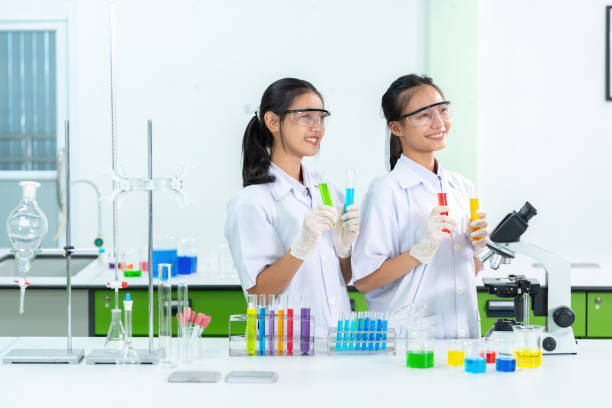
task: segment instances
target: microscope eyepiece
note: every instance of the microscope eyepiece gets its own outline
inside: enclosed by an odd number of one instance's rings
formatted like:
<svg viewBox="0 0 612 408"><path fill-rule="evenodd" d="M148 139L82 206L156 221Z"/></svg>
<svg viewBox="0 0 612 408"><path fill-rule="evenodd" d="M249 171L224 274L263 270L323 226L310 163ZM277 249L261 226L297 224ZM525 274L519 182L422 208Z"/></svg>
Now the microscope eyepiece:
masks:
<svg viewBox="0 0 612 408"><path fill-rule="evenodd" d="M537 210L527 201L523 206L518 212L518 213L524 220L528 222L533 216L537 215Z"/></svg>

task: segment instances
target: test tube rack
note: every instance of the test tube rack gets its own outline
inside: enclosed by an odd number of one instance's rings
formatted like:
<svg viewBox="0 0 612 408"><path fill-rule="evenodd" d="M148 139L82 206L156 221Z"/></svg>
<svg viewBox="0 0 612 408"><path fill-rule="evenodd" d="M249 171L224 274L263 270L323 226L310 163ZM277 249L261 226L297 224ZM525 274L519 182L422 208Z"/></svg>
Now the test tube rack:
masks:
<svg viewBox="0 0 612 408"><path fill-rule="evenodd" d="M329 354L349 354L353 355L374 354L391 354L396 355L397 349L397 336L394 328L389 328L386 330L339 330L334 328L329 330L327 340L327 350Z"/></svg>
<svg viewBox="0 0 612 408"><path fill-rule="evenodd" d="M314 342L315 319L312 314L308 320L302 320L299 315L289 318L285 315L279 320L278 314L274 313L273 335L271 332L269 323L270 319L267 313L265 319L256 318L250 322L246 314L230 315L229 320L229 356L313 356L315 352ZM256 336L249 336L248 329L249 324L254 324ZM302 328L304 324L304 337L302 337ZM283 325L281 330L279 322Z"/></svg>

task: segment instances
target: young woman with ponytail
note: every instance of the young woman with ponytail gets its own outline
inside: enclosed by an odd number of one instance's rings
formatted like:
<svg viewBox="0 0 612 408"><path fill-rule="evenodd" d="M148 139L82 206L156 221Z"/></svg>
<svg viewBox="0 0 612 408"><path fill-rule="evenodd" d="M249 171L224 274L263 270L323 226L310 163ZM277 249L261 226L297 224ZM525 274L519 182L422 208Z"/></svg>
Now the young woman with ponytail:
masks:
<svg viewBox="0 0 612 408"><path fill-rule="evenodd" d="M317 154L325 132L325 122L330 113L324 109L323 98L313 85L306 81L292 78L285 78L272 83L263 94L260 107L248 124L243 139L243 187L228 203L225 233L245 294L272 294L309 295L311 303L311 314L315 315L316 336L326 336L328 327L336 325L338 313L351 311L346 285L352 278L350 257L353 243L358 233L359 223L359 209L356 205L348 207L345 214L342 207L344 196L341 190L329 183L329 189L336 208L323 205L319 190L320 176L302 166L302 158Z"/></svg>
<svg viewBox="0 0 612 408"><path fill-rule="evenodd" d="M433 326L439 338L476 338L480 336L480 329L475 280L480 265L475 257L484 248L488 232L485 212L479 212L481 219L470 223L469 199L475 196L473 184L459 174L443 169L435 156L435 152L445 148L451 124L449 105L442 92L429 77L411 74L397 78L382 97L382 107L390 132L390 173L373 182L364 200L361 231L354 248L352 260L355 287L365 294L370 310L393 312L412 305L421 310L421 324ZM446 193L447 205L438 207L437 195L440 191Z"/></svg>

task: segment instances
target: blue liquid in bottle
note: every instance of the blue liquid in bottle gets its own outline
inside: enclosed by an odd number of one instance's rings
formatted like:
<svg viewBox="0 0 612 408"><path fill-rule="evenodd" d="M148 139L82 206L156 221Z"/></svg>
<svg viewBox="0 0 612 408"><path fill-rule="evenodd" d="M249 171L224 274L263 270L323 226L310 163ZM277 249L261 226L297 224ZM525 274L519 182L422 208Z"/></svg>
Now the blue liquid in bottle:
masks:
<svg viewBox="0 0 612 408"><path fill-rule="evenodd" d="M197 256L177 256L178 270L178 274L185 274L183 275L194 273L197 271Z"/></svg>
<svg viewBox="0 0 612 408"><path fill-rule="evenodd" d="M152 252L152 261L153 265L152 269L153 277L158 278L158 270L159 264L163 264L167 263L172 265L171 272L171 276L174 277L178 274L178 270L177 249L154 249Z"/></svg>
<svg viewBox="0 0 612 408"><path fill-rule="evenodd" d="M486 372L486 357L478 357L476 358L465 358L464 362L465 366L465 372L470 373L482 373Z"/></svg>
<svg viewBox="0 0 612 408"><path fill-rule="evenodd" d="M514 372L516 369L516 358L498 357L496 360L496 371L501 372Z"/></svg>

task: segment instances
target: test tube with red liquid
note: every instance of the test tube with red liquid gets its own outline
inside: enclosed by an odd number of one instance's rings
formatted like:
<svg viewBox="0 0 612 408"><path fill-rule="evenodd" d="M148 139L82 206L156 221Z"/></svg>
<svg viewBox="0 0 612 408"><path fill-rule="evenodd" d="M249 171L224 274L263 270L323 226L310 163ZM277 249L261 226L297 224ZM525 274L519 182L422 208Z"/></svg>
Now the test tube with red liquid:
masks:
<svg viewBox="0 0 612 408"><path fill-rule="evenodd" d="M447 198L446 193L440 192L442 193L437 193L438 201L438 205L441 206L447 206ZM450 230L446 229L443 229L442 231L450 234ZM442 215L447 215L448 217L448 212L443 212L439 214Z"/></svg>

